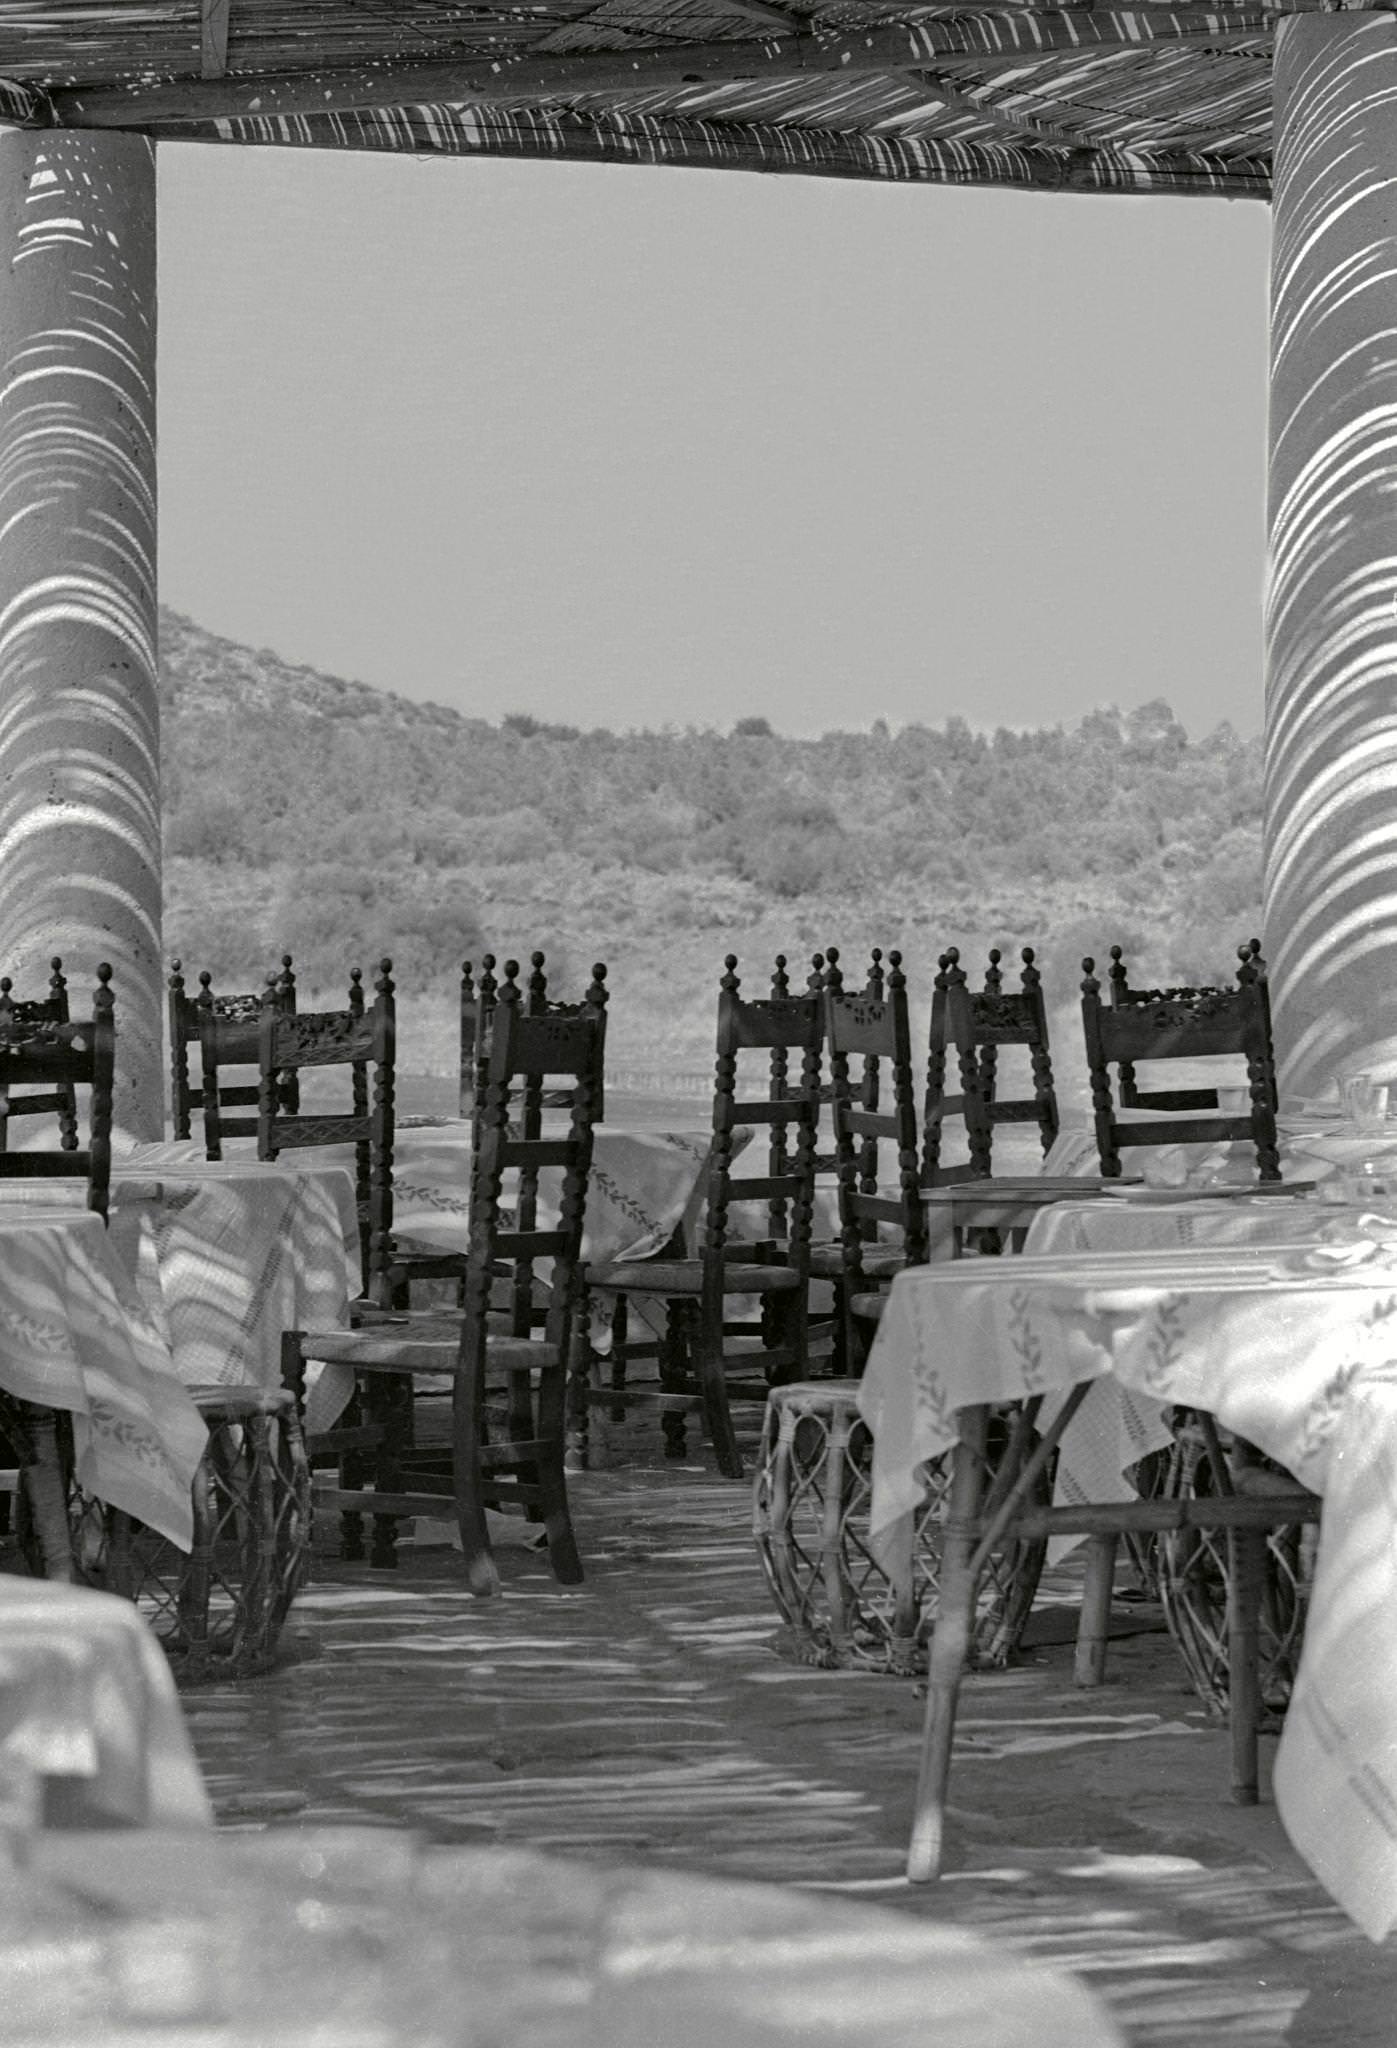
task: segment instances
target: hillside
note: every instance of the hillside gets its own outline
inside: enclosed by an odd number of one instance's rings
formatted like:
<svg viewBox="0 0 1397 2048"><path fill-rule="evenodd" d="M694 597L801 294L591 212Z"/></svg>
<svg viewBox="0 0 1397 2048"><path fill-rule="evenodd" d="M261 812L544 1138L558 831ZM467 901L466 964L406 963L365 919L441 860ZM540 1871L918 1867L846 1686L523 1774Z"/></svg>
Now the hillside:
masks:
<svg viewBox="0 0 1397 2048"><path fill-rule="evenodd" d="M779 949L800 962L833 941L857 958L872 943L903 948L915 990L928 985L938 951L957 942L973 964L989 944L1038 946L1056 1008L1072 1003L1082 954L1119 940L1154 980L1226 976L1237 940L1259 926L1260 746L1224 728L1192 742L1162 702L1125 714L1102 708L1074 727L978 735L962 720L800 740L775 735L755 716L732 734L676 727L617 734L515 716L496 725L335 678L223 640L170 612L162 613L168 949L225 987L255 985L282 950L291 950L306 988L341 989L347 967L391 951L400 990L407 1064L450 1066L449 998L463 956L544 948L560 980L579 983L594 956L611 968L614 1061L651 1070L704 1069L710 1056L712 996L725 950L737 952L756 986Z"/></svg>

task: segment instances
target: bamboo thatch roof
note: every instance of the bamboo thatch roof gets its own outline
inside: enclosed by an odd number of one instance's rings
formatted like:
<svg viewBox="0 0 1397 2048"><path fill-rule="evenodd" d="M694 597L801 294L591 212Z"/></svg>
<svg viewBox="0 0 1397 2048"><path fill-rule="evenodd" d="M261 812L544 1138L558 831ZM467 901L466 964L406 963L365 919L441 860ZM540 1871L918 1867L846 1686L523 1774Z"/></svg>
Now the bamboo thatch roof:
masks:
<svg viewBox="0 0 1397 2048"><path fill-rule="evenodd" d="M1274 7L1141 4L909 4L909 0L47 0L0 0L0 118L24 124L127 129L175 139L414 152L672 163L875 179L1083 190L1268 196Z"/></svg>

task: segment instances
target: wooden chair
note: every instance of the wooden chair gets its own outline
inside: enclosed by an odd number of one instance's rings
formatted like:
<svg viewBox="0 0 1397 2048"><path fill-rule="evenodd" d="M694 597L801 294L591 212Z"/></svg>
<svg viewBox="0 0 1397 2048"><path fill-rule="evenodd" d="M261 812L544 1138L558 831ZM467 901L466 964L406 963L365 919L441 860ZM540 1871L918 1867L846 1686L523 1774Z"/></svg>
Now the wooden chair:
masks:
<svg viewBox="0 0 1397 2048"><path fill-rule="evenodd" d="M49 996L29 1001L13 999L9 977L0 982L0 1180L78 1180L85 1183L87 1208L108 1218L115 1045L114 1005L109 964L99 964L91 1021L71 1021L60 959L52 960ZM45 1575L65 1580L73 1576L66 1501L66 1469L71 1462L68 1426L62 1415L13 1397L0 1406L0 1422L20 1467L23 1493ZM54 1151L11 1151L7 1143L12 1119L53 1114L58 1117L60 1144ZM87 1148L78 1147L77 1088L88 1088L88 1132Z"/></svg>
<svg viewBox="0 0 1397 2048"><path fill-rule="evenodd" d="M209 970L199 973L199 994L188 996L180 958L173 958L167 989L168 1029L171 1066L171 1110L175 1138L191 1138L193 1111L201 1111L206 1158L221 1160L224 1138L258 1136L258 1073L260 1018L266 991L215 995ZM277 1006L293 1014L297 1005L292 955L283 953L281 973L271 983ZM288 1075L282 1083L282 1108L292 1112L299 1108L295 1075ZM200 1086L190 1083L189 1048L192 1043L199 1046ZM253 1078L232 1083L222 1077L226 1067L246 1068Z"/></svg>
<svg viewBox="0 0 1397 2048"><path fill-rule="evenodd" d="M1120 1177L1122 1148L1171 1144L1196 1145L1248 1139L1255 1150L1261 1184L1281 1181L1276 1129L1276 1088L1267 982L1249 945L1240 949L1236 988L1128 989L1118 949L1112 949L1111 998L1104 1004L1093 958L1083 959L1082 1017L1101 1171L1106 1178ZM1134 1069L1142 1061L1192 1059L1221 1054L1241 1055L1246 1063L1251 1108L1245 1116L1220 1114L1216 1087L1141 1091ZM1117 1067L1122 1105L1158 1111L1161 1115L1129 1121L1118 1120L1110 1066Z"/></svg>
<svg viewBox="0 0 1397 2048"><path fill-rule="evenodd" d="M1045 1157L1057 1137L1059 1123L1041 978L1032 948L1023 948L1020 991L1004 991L1000 948L991 948L983 989L971 990L954 946L940 958L933 994L923 1126L923 1183L930 1188L993 1174L993 1130L1004 1123L1036 1122ZM998 1093L1000 1048L1017 1045L1028 1049L1033 1087L1030 1096L1004 1097ZM964 1119L970 1159L950 1165L943 1164L941 1154L945 1120L958 1115ZM959 1094L945 1093L946 1058L951 1045L956 1049L961 1085Z"/></svg>
<svg viewBox="0 0 1397 2048"><path fill-rule="evenodd" d="M1123 1108L1176 1112L1218 1110L1217 1086L1188 1089L1156 1089L1141 1091L1134 1062L1128 1059L1117 1063L1118 1097ZM1113 944L1109 950L1111 964L1107 974L1111 1009L1120 1009L1162 999L1197 1004L1228 992L1213 986L1181 986L1164 989L1131 989L1121 946ZM1259 983L1267 984L1267 971L1259 940L1254 938L1238 946L1239 976L1242 967L1250 967ZM1269 1033L1269 995L1262 996L1267 1008ZM1277 1105L1273 1087L1273 1108Z"/></svg>
<svg viewBox="0 0 1397 2048"><path fill-rule="evenodd" d="M109 1197L115 1037L111 966L99 965L91 1021L69 1021L65 989L33 1003L11 999L8 979L0 984L0 1130L8 1140L8 1125L14 1118L57 1113L61 1143L56 1151L0 1150L0 1179L84 1179L87 1207L106 1217ZM77 1146L77 1088L89 1089L89 1143L84 1150Z"/></svg>
<svg viewBox="0 0 1397 2048"><path fill-rule="evenodd" d="M479 981L474 980L472 961L463 961L459 997L459 1107L462 1118L472 1118L478 1094L483 1086L483 1076L479 1064L481 1053L488 1040L486 1034L496 995L495 956L489 952L482 957Z"/></svg>
<svg viewBox="0 0 1397 2048"><path fill-rule="evenodd" d="M840 1325L839 1362L846 1373L857 1373L865 1360L868 1328L881 1311L882 1297L875 1288L908 1264L922 1263L928 1255L927 1219L920 1181L910 1027L905 979L898 950L888 953L886 974L881 952L875 950L868 982L862 991L845 990L839 977L826 980L823 996L839 1194L840 1241L811 1248L811 1275L834 1282ZM880 1148L886 1144L896 1156L897 1194L880 1193ZM900 1243L879 1243L877 1232L884 1223L898 1227Z"/></svg>
<svg viewBox="0 0 1397 2048"><path fill-rule="evenodd" d="M258 1159L274 1161L284 1150L347 1143L355 1145L355 1181L362 1242L364 1295L373 1304L384 1309L391 1303L392 1213L395 1065L395 1011L390 959L381 960L373 1004L366 1008L360 969L353 969L346 1008L327 1012L295 1012L286 1007L283 979L271 976L258 1019L259 1098L257 1137ZM299 1078L305 1070L347 1066L351 1072L348 1109L303 1111L300 1102Z"/></svg>
<svg viewBox="0 0 1397 2048"><path fill-rule="evenodd" d="M60 1081L47 1091L27 1092L18 1097L0 1098L0 1151L8 1150L8 1124L11 1117L56 1113L59 1120L61 1149L72 1151L77 1147L77 1100L75 1087L68 1081ZM66 1024L69 1020L67 985L60 956L52 957L47 997L18 1001L11 996L12 982L8 976L0 979L0 1018L6 1019L12 1032L27 1025Z"/></svg>
<svg viewBox="0 0 1397 2048"><path fill-rule="evenodd" d="M578 1291L580 1254L595 1107L603 1064L604 1010L594 1002L526 1009L509 962L492 1017L478 1116L481 1128L471 1199L469 1262L464 1311L452 1318L403 1316L356 1331L288 1333L282 1351L287 1382L300 1391L306 1357L353 1366L362 1391L367 1427L355 1448L373 1462L373 1486L340 1486L321 1499L348 1515L374 1515L373 1563L393 1565L396 1520L409 1516L438 1516L454 1501L470 1589L483 1595L499 1589L484 1509L519 1505L543 1526L554 1571L566 1584L581 1580L582 1570L569 1515L564 1468L567 1370ZM417 1442L414 1383L443 1373L451 1377L450 1454ZM546 1080L567 1078L567 1135L521 1135L527 1099L541 1096ZM548 1168L562 1171L561 1199L557 1224L540 1229L535 1207L525 1220L522 1190ZM550 1260L546 1324L541 1335L533 1333L535 1267ZM514 1215L501 1206L505 1173L519 1175ZM487 1413L487 1394L503 1390L502 1408Z"/></svg>
<svg viewBox="0 0 1397 2048"><path fill-rule="evenodd" d="M584 1275L588 1294L610 1297L616 1307L611 1339L626 1361L645 1358L659 1362L659 1386L594 1385L586 1319L579 1320L575 1391L584 1449L586 1406L654 1405L662 1412L667 1455L684 1456L684 1415L701 1413L720 1471L733 1478L744 1471L729 1403L737 1397L764 1401L769 1386L802 1374L808 1356L808 1271L819 1103L822 1025L820 998L812 993L743 999L734 956L728 954L719 993L712 1147L707 1167L704 1237L698 1255L589 1265ZM734 1173L734 1133L746 1123L768 1128L770 1139L765 1174L741 1178ZM634 1295L657 1298L665 1303L665 1332L659 1341L628 1342L627 1299ZM769 1056L761 1096L737 1097L738 1057L747 1050ZM763 1205L766 1239L737 1241L731 1236L731 1209L750 1202ZM737 1296L758 1297L762 1313L761 1325L728 1321L725 1307ZM771 1058L799 1054L799 1079L787 1070L780 1094L774 1092ZM733 1370L763 1377L733 1381Z"/></svg>
<svg viewBox="0 0 1397 2048"><path fill-rule="evenodd" d="M1055 1535L1086 1534L1090 1539L1076 1654L1077 1683L1097 1686L1103 1679L1117 1540L1190 1530L1225 1530L1228 1552L1229 1707L1233 1798L1254 1805L1258 1795L1257 1740L1262 1711L1259 1668L1261 1603L1265 1586L1267 1533L1277 1527L1318 1520L1320 1501L1285 1475L1281 1480L1242 1442L1225 1450L1209 1420L1212 1455L1217 1459L1217 1490L1211 1494L1053 1507L1036 1498L1062 1435L1092 1383L1075 1387L1041 1436L1036 1431L1040 1399L1023 1404L1006 1446L990 1459L991 1410L978 1406L961 1410L940 1559L940 1602L930 1647L927 1703L908 1863L909 1880L920 1883L938 1875L942 1866L948 1781L959 1691L973 1640L979 1582L991 1557L1011 1542L1040 1543Z"/></svg>

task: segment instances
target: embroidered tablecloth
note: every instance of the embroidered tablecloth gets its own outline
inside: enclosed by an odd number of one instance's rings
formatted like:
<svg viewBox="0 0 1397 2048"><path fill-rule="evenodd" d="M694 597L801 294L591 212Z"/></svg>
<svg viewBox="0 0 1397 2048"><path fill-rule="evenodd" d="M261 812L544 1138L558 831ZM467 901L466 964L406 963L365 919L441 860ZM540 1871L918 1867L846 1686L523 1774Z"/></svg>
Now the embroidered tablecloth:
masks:
<svg viewBox="0 0 1397 2048"><path fill-rule="evenodd" d="M60 1816L66 1825L212 1827L212 1812L165 1657L131 1602L106 1593L39 1580L0 1575L0 1771L10 1762L37 1776L68 1780Z"/></svg>
<svg viewBox="0 0 1397 2048"><path fill-rule="evenodd" d="M952 1448L961 1406L1055 1392L1108 1374L1148 1412L1164 1402L1203 1408L1268 1453L1326 1501L1303 1657L1274 1772L1278 1807L1293 1842L1331 1893L1374 1940L1397 1924L1397 1380L1397 1261L1382 1247L1366 1243L1294 1249L1261 1246L971 1261L899 1274L871 1350L859 1405L874 1435L872 1528L887 1528L920 1499L919 1464Z"/></svg>
<svg viewBox="0 0 1397 2048"><path fill-rule="evenodd" d="M168 1344L137 1293L133 1275L97 1214L24 1202L0 1206L0 1386L21 1399L71 1413L77 1476L86 1490L128 1512L188 1550L192 1540L191 1482L207 1441L207 1428L174 1369Z"/></svg>

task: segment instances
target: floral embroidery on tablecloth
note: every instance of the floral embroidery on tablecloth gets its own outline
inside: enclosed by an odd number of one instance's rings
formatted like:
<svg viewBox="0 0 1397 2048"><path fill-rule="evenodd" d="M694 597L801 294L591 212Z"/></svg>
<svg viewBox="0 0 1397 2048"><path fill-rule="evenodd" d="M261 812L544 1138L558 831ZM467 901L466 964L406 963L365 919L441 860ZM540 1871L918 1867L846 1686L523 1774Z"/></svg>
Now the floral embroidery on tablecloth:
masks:
<svg viewBox="0 0 1397 2048"><path fill-rule="evenodd" d="M1026 1392L1037 1393L1045 1391L1048 1381L1044 1370L1042 1343L1034 1327L1030 1311L1033 1297L1026 1289L1016 1288L1010 1292L1006 1333L1014 1355L1022 1368L1022 1384Z"/></svg>
<svg viewBox="0 0 1397 2048"><path fill-rule="evenodd" d="M1145 1361L1143 1375L1147 1388L1162 1399L1168 1398L1171 1378L1182 1353L1184 1341L1184 1320L1180 1298L1173 1294L1165 1294L1152 1310L1150 1334L1144 1348Z"/></svg>
<svg viewBox="0 0 1397 2048"><path fill-rule="evenodd" d="M166 1447L152 1431L118 1412L110 1403L97 1399L89 1402L87 1414L91 1432L120 1444L136 1463L154 1468L178 1485L180 1477Z"/></svg>

